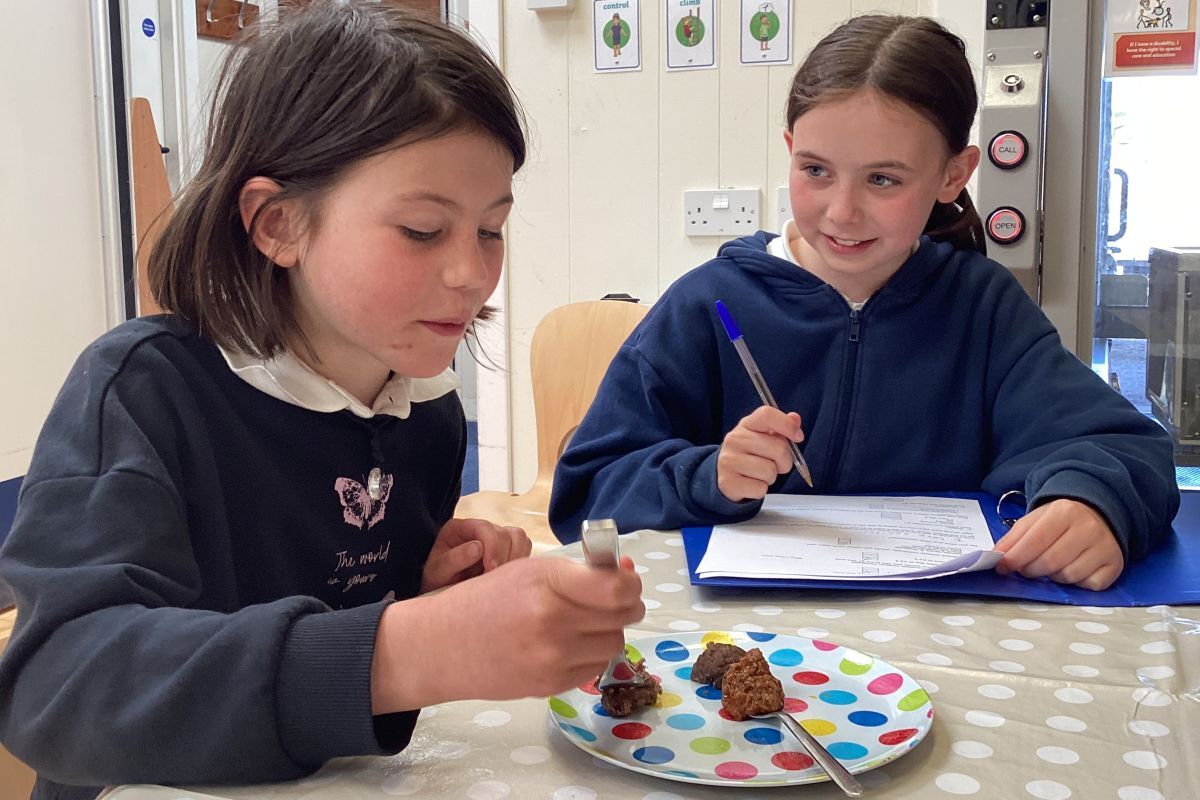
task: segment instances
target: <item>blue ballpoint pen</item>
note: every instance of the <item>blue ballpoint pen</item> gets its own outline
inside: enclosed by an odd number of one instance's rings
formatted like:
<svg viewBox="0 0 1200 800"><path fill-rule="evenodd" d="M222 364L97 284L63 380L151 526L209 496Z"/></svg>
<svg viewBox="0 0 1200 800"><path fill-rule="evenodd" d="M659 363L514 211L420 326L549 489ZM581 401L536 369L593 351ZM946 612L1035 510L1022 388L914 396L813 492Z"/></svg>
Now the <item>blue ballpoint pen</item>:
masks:
<svg viewBox="0 0 1200 800"><path fill-rule="evenodd" d="M734 319L722 301L718 300L715 304L719 316L727 334L746 370L763 403L780 411L779 406L773 397L745 342L742 334ZM789 438L788 442L796 469L811 489L813 482L808 466L796 443Z"/></svg>

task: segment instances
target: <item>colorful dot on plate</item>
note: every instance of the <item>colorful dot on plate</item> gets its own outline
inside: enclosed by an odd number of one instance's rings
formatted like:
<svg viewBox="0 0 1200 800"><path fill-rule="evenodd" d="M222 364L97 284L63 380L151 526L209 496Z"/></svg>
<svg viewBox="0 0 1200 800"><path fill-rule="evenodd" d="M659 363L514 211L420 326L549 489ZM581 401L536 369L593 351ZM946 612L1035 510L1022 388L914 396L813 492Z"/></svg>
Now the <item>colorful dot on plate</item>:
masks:
<svg viewBox="0 0 1200 800"><path fill-rule="evenodd" d="M798 698L785 697L784 704L784 711L793 714L804 712L809 708L808 703Z"/></svg>
<svg viewBox="0 0 1200 800"><path fill-rule="evenodd" d="M566 702L557 697L553 697L548 700L551 711L561 717L570 719L578 716L577 710Z"/></svg>
<svg viewBox="0 0 1200 800"><path fill-rule="evenodd" d="M829 682L829 676L823 673L811 670L798 672L793 674L792 678L796 683L804 685L822 685Z"/></svg>
<svg viewBox="0 0 1200 800"><path fill-rule="evenodd" d="M877 695L885 695L893 693L900 688L903 683L903 677L898 673L893 672L882 675L876 678L869 683L867 688L870 693Z"/></svg>
<svg viewBox="0 0 1200 800"><path fill-rule="evenodd" d="M728 751L731 746L730 742L726 739L718 737L700 737L691 741L689 747L696 752L705 755L717 755Z"/></svg>
<svg viewBox="0 0 1200 800"><path fill-rule="evenodd" d="M855 742L842 741L829 744L826 749L836 758L840 760L850 760L862 758L868 754L868 749L864 746Z"/></svg>
<svg viewBox="0 0 1200 800"><path fill-rule="evenodd" d="M672 715L666 719L666 724L670 727L677 730L695 730L704 727L705 723L705 719L700 715L687 713L680 713Z"/></svg>
<svg viewBox="0 0 1200 800"><path fill-rule="evenodd" d="M676 754L671 749L660 746L649 746L634 750L632 754L634 758L638 761L649 764L662 764L674 760Z"/></svg>
<svg viewBox="0 0 1200 800"><path fill-rule="evenodd" d="M848 716L849 721L854 724L865 727L877 727L886 724L888 720L887 716L879 712L867 710L858 710L850 713Z"/></svg>
<svg viewBox="0 0 1200 800"><path fill-rule="evenodd" d="M627 643L624 649L629 660L635 663L644 660L642 655L638 649L632 645Z"/></svg>
<svg viewBox="0 0 1200 800"><path fill-rule="evenodd" d="M788 667L796 666L800 664L804 661L804 657L801 652L792 648L782 648L771 653L768 659L769 663L777 666Z"/></svg>
<svg viewBox="0 0 1200 800"><path fill-rule="evenodd" d="M684 666L675 670L676 677L686 681L690 681L692 666Z"/></svg>
<svg viewBox="0 0 1200 800"><path fill-rule="evenodd" d="M727 644L733 644L734 642L731 636L727 633L719 631L711 631L704 634L701 639L701 645L706 645L711 642Z"/></svg>
<svg viewBox="0 0 1200 800"><path fill-rule="evenodd" d="M875 660L863 654L850 651L848 655L841 661L838 668L842 672L847 675L856 676L864 674L869 671Z"/></svg>
<svg viewBox="0 0 1200 800"><path fill-rule="evenodd" d="M608 717L610 716L605 708L604 708L602 703L598 702L593 705L592 710L595 715L602 717Z"/></svg>
<svg viewBox="0 0 1200 800"><path fill-rule="evenodd" d="M560 724L560 727L569 734L574 736L586 742L594 742L597 738L596 734L583 728L576 726L564 724Z"/></svg>
<svg viewBox="0 0 1200 800"><path fill-rule="evenodd" d="M825 736L836 732L837 727L833 722L818 718L810 718L801 721L802 727L814 736Z"/></svg>
<svg viewBox="0 0 1200 800"><path fill-rule="evenodd" d="M815 762L813 758L806 754L793 751L785 751L773 755L771 759L771 763L778 768L789 771L800 771L808 769L814 766Z"/></svg>
<svg viewBox="0 0 1200 800"><path fill-rule="evenodd" d="M625 740L637 740L645 738L652 733L652 728L642 723L632 722L628 722L619 724L613 727L611 732L613 736Z"/></svg>
<svg viewBox="0 0 1200 800"><path fill-rule="evenodd" d="M727 721L733 722L737 722L723 707L718 710L718 716L723 719Z"/></svg>
<svg viewBox="0 0 1200 800"><path fill-rule="evenodd" d="M602 693L596 686L596 679L592 679L579 686L578 689L588 695L594 696L598 696Z"/></svg>
<svg viewBox="0 0 1200 800"><path fill-rule="evenodd" d="M661 660L669 662L676 662L683 661L689 658L689 653L686 647L674 640L662 640L655 647L655 653Z"/></svg>
<svg viewBox="0 0 1200 800"><path fill-rule="evenodd" d="M834 643L818 639L814 639L812 643L815 648L821 651L826 652L832 651L837 649L838 645Z"/></svg>
<svg viewBox="0 0 1200 800"><path fill-rule="evenodd" d="M777 634L754 631L749 631L748 635L751 640L757 642L766 642L775 638Z"/></svg>
<svg viewBox="0 0 1200 800"><path fill-rule="evenodd" d="M783 737L782 733L777 729L765 727L757 727L749 730L744 733L744 738L749 742L753 744L766 745L775 745L782 741Z"/></svg>
<svg viewBox="0 0 1200 800"><path fill-rule="evenodd" d="M918 731L913 727L904 729L886 732L878 737L878 741L883 745L892 746L902 743L914 737Z"/></svg>
<svg viewBox="0 0 1200 800"><path fill-rule="evenodd" d="M654 704L658 708L672 708L679 705L683 702L682 697L676 693L663 691L659 696Z"/></svg>
<svg viewBox="0 0 1200 800"><path fill-rule="evenodd" d="M758 772L757 768L746 762L733 761L731 762L725 762L716 766L714 772L720 777L729 780L749 780L757 776Z"/></svg>
<svg viewBox="0 0 1200 800"><path fill-rule="evenodd" d="M927 692L923 689L916 689L903 697L897 704L897 708L902 711L909 711L914 710L930 702Z"/></svg>
<svg viewBox="0 0 1200 800"><path fill-rule="evenodd" d="M696 695L702 699L713 700L718 700L722 698L721 690L718 688L707 684L699 686L696 690Z"/></svg>
<svg viewBox="0 0 1200 800"><path fill-rule="evenodd" d="M851 692L840 690L828 690L819 694L819 698L824 702L833 705L849 705L857 702L857 696Z"/></svg>

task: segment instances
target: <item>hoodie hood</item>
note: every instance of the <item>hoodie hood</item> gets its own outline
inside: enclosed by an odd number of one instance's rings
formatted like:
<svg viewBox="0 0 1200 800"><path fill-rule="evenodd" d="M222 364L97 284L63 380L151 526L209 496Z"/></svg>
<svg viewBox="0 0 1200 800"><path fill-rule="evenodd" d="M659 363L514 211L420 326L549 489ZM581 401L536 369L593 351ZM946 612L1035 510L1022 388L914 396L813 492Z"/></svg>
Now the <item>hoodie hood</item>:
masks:
<svg viewBox="0 0 1200 800"><path fill-rule="evenodd" d="M828 284L802 267L768 253L768 244L779 235L761 230L754 234L724 243L718 250L718 260L730 261L740 269L757 276L775 290L787 293L809 293L823 290ZM892 295L899 299L918 296L927 283L935 278L950 261L961 260L962 254L956 252L951 244L944 242L935 242L922 235L917 249L876 293Z"/></svg>

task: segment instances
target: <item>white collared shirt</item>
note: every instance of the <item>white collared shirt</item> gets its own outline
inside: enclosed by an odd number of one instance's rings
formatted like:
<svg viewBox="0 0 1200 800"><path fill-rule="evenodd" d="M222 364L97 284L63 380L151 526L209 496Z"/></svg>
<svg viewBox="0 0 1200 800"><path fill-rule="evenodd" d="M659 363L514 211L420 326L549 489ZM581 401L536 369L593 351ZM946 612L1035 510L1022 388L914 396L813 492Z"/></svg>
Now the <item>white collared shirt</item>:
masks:
<svg viewBox="0 0 1200 800"><path fill-rule="evenodd" d="M404 419L409 416L412 404L436 399L458 389L462 382L449 367L439 375L429 378L410 378L393 374L381 389L372 406L368 407L343 388L317 373L301 360L288 351L268 360L246 354L220 349L232 372L257 389L275 398L306 409L321 412L335 412L348 409L360 418L371 418L382 413Z"/></svg>
<svg viewBox="0 0 1200 800"><path fill-rule="evenodd" d="M779 236L768 243L768 254L802 267L789 244L791 239L799 237L792 219L788 219L783 225ZM852 310L861 310L867 301L856 302L851 300L843 294L844 298Z"/></svg>

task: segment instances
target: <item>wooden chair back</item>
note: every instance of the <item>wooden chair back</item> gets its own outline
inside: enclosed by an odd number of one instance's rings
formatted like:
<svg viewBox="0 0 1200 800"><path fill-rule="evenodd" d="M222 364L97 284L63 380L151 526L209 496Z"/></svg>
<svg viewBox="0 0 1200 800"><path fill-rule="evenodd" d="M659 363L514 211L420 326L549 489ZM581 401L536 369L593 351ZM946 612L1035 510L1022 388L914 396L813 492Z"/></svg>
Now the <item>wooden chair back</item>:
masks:
<svg viewBox="0 0 1200 800"><path fill-rule="evenodd" d="M531 345L531 366L537 435L538 480L550 481L559 458L590 406L610 363L621 345L649 310L649 306L623 301L597 300L574 303L554 309L537 325Z"/></svg>

